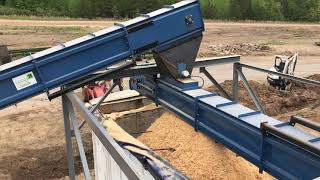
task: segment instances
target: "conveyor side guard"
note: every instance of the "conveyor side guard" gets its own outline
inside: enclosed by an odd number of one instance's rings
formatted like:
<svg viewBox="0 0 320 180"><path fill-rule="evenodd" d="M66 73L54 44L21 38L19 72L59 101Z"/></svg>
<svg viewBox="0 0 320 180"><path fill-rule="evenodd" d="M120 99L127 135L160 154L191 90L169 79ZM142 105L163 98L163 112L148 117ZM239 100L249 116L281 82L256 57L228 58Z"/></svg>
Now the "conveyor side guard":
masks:
<svg viewBox="0 0 320 180"><path fill-rule="evenodd" d="M153 12L114 26L86 36L57 46L49 49L21 59L15 62L0 66L0 109L10 105L15 104L43 92L49 93L51 89L62 86L71 81L129 58L133 58L141 53L151 50L163 51L201 36L204 29L204 25L198 1L196 0L187 0ZM192 18L192 24L188 18Z"/></svg>
<svg viewBox="0 0 320 180"><path fill-rule="evenodd" d="M259 167L260 171L265 171L280 179L304 179L309 180L320 177L320 139L318 136L292 126L292 123L297 122L301 124L306 124L314 129L319 128L319 125L309 123L305 120L293 120L287 123L282 122L263 114L255 111L230 100L224 98L215 93L211 93L198 87L198 84L189 80L171 82L167 80L151 78L147 76L142 76L131 79L131 86L142 94L152 99L158 104L168 109L176 114L200 131L205 133L224 145L229 149Z"/></svg>

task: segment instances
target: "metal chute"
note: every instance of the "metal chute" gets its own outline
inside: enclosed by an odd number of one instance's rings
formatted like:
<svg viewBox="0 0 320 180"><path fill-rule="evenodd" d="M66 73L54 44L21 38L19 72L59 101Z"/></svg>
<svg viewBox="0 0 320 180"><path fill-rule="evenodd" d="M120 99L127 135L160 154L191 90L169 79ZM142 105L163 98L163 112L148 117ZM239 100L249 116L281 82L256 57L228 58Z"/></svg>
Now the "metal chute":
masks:
<svg viewBox="0 0 320 180"><path fill-rule="evenodd" d="M200 46L203 37L201 36L189 41L162 52L154 52L154 56L158 67L161 74L167 76L171 76L177 79L178 78L184 78L189 77L192 72L195 62Z"/></svg>

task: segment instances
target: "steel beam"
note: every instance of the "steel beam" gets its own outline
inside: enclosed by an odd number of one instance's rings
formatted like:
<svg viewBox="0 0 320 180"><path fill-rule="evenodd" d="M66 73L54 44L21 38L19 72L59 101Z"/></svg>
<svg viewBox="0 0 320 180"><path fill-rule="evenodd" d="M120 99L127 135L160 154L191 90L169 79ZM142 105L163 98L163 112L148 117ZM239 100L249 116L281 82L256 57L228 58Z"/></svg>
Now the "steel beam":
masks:
<svg viewBox="0 0 320 180"><path fill-rule="evenodd" d="M207 68L204 67L200 68L200 72L204 74L219 90L223 95L225 97L230 100L232 99L229 95L221 86L211 75L206 69Z"/></svg>
<svg viewBox="0 0 320 180"><path fill-rule="evenodd" d="M297 116L292 116L290 120L290 125L294 126L295 124L299 124L303 126L307 127L316 131L320 132L320 124L316 122L310 120Z"/></svg>
<svg viewBox="0 0 320 180"><path fill-rule="evenodd" d="M88 110L80 99L80 98L76 96L73 92L66 94L68 98L74 105L83 116L89 125L92 130L107 150L115 161L117 163L124 173L129 179L136 180L143 179L144 177L143 175L139 173L139 172L135 167L134 165L124 151L114 140L107 132L106 130L101 124L95 116Z"/></svg>
<svg viewBox="0 0 320 180"><path fill-rule="evenodd" d="M131 61L123 63L118 67L118 68L106 71L100 74L88 75L79 79L78 79L74 82L70 83L67 85L66 85L64 89L61 89L61 90L48 95L49 100L52 100L62 95L75 90L91 83L93 83L97 81L103 77L107 76L111 76L116 73L124 70L135 65L135 62Z"/></svg>
<svg viewBox="0 0 320 180"><path fill-rule="evenodd" d="M66 96L62 96L62 103L64 120L65 134L66 146L67 156L67 160L69 173L69 177L71 180L75 180L75 171L73 154L72 141L72 135L71 130L72 132L70 125L71 125L70 123L69 108L67 104L70 102Z"/></svg>
<svg viewBox="0 0 320 180"><path fill-rule="evenodd" d="M241 70L241 67L238 67L238 63L234 63L233 68L233 78L232 91L233 101L234 101L238 102L239 100L238 93L239 95L239 76L237 70L238 69L240 68Z"/></svg>
<svg viewBox="0 0 320 180"><path fill-rule="evenodd" d="M104 71L100 71L87 76L87 78L97 77L99 78L93 78L97 81L106 80L110 80L120 78L132 77L142 75L151 75L158 74L159 72L157 65L154 61L149 61L148 59L148 62L137 62L136 66L125 69L121 69L120 71L114 71L115 69L119 69L120 66L116 66L108 68L108 70ZM227 64L232 64L240 62L240 56L225 56L223 57L216 57L202 58L196 59L196 61L194 67L195 68L207 67L211 66ZM83 79L79 79L69 83L74 85L72 86L76 86L73 84L78 84L83 81ZM77 88L72 88L75 89Z"/></svg>
<svg viewBox="0 0 320 180"><path fill-rule="evenodd" d="M196 63L194 67L208 67L218 65L231 64L240 62L240 57L242 56L237 55L233 55L235 56L227 56L217 57L201 58L197 59Z"/></svg>
<svg viewBox="0 0 320 180"><path fill-rule="evenodd" d="M292 80L297 82L301 82L302 83L311 85L320 87L320 83L319 81L311 80L294 76L289 75L277 72L276 72L261 68L252 66L251 65L243 64L239 63L238 65L244 68L248 68L249 69L266 73L271 74L277 75L284 78Z"/></svg>
<svg viewBox="0 0 320 180"><path fill-rule="evenodd" d="M265 114L265 112L263 108L259 99L251 87L248 81L245 76L241 70L237 70L237 72L244 84L244 85L246 88L251 98L254 102L259 111Z"/></svg>
<svg viewBox="0 0 320 180"><path fill-rule="evenodd" d="M70 101L69 100L65 101L65 102L69 112L69 115L73 129L74 135L75 136L78 147L79 152L81 161L82 163L84 175L86 180L90 180L91 178L90 172L87 161L81 136L80 131L78 127L77 119L75 114L74 109Z"/></svg>

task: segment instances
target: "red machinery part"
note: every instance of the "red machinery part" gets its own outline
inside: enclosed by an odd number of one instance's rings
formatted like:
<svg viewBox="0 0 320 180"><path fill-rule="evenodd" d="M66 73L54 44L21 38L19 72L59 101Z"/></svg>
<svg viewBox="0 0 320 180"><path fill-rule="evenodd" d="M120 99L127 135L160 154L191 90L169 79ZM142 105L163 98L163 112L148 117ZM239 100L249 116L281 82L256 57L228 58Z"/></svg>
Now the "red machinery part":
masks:
<svg viewBox="0 0 320 180"><path fill-rule="evenodd" d="M107 92L110 87L110 82L108 81L102 81L92 84L90 84L84 87L83 90L84 99L86 102L95 98L101 97L102 96Z"/></svg>

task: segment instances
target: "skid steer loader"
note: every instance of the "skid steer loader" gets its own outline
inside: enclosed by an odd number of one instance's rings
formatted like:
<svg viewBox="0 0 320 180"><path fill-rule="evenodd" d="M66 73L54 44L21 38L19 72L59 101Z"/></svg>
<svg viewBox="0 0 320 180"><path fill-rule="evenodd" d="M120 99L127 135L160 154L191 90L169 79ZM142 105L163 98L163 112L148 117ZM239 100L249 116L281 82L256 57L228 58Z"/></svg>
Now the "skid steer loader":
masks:
<svg viewBox="0 0 320 180"><path fill-rule="evenodd" d="M298 59L298 53L295 53L295 54L289 57L281 56L277 55L275 58L274 67L273 67L269 70L271 71L277 72L293 76L295 71L296 66ZM289 80L285 78L278 76L279 75L268 74L267 80L269 84L279 90L286 91L290 91L292 84L293 83Z"/></svg>

